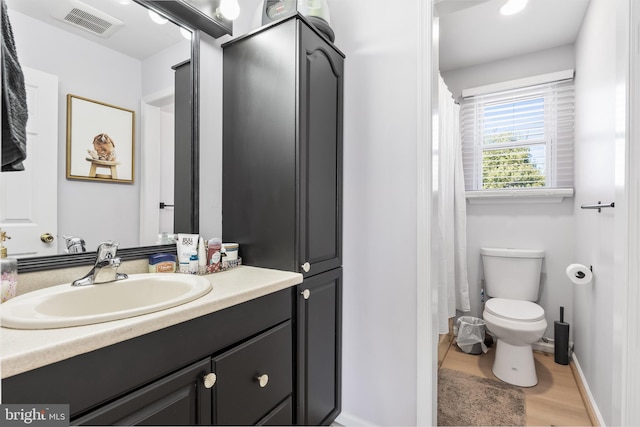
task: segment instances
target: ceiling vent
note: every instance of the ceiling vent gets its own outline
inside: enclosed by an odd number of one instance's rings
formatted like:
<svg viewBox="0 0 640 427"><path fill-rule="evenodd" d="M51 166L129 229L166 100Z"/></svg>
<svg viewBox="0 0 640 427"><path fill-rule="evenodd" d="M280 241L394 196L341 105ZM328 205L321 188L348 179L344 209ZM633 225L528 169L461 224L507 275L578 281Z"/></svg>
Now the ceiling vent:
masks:
<svg viewBox="0 0 640 427"><path fill-rule="evenodd" d="M124 22L93 7L76 0L69 0L63 5L52 11L51 16L61 21L101 37L106 38L110 36L121 27L124 26Z"/></svg>

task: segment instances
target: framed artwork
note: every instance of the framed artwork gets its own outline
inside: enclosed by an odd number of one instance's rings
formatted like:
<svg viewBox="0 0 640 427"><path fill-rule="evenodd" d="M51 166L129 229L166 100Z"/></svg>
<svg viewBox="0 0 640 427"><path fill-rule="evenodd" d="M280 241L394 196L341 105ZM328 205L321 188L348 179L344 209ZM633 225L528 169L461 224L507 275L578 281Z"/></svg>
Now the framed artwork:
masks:
<svg viewBox="0 0 640 427"><path fill-rule="evenodd" d="M134 183L135 111L73 95L67 94L67 143L66 158L67 162L66 175L67 179L92 180L119 183Z"/></svg>

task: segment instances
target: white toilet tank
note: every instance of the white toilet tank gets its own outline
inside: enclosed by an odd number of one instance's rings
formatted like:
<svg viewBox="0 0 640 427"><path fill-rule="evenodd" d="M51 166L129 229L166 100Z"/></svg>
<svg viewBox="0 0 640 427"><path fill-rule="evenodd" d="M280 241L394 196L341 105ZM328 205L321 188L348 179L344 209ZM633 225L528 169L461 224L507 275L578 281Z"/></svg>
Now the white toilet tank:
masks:
<svg viewBox="0 0 640 427"><path fill-rule="evenodd" d="M532 249L480 248L480 253L482 257L485 279L485 291L488 296L502 298L530 301L536 301L538 297L542 260L544 256L544 250Z"/></svg>

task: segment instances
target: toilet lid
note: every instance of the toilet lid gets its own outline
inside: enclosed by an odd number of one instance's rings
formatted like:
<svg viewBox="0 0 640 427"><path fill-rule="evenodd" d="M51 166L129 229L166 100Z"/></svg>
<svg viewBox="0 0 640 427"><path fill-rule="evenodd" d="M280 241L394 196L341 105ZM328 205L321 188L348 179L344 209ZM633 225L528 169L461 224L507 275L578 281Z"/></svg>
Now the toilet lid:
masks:
<svg viewBox="0 0 640 427"><path fill-rule="evenodd" d="M544 319L544 310L541 306L529 301L515 300L500 298L492 298L487 301L485 305L485 310L496 316L521 321L527 321L531 322Z"/></svg>

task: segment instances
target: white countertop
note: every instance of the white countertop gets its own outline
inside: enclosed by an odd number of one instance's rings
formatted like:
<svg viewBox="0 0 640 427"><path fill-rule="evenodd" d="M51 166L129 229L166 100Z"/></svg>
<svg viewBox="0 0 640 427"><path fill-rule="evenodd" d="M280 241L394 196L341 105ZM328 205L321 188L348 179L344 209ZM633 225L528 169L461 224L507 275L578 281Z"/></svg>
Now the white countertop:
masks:
<svg viewBox="0 0 640 427"><path fill-rule="evenodd" d="M91 325L45 330L19 330L0 327L0 366L1 378L8 377L149 333L214 312L302 283L303 276L298 273L244 266L234 269L204 276L212 282L212 291L200 298L185 304L157 312L134 317Z"/></svg>

